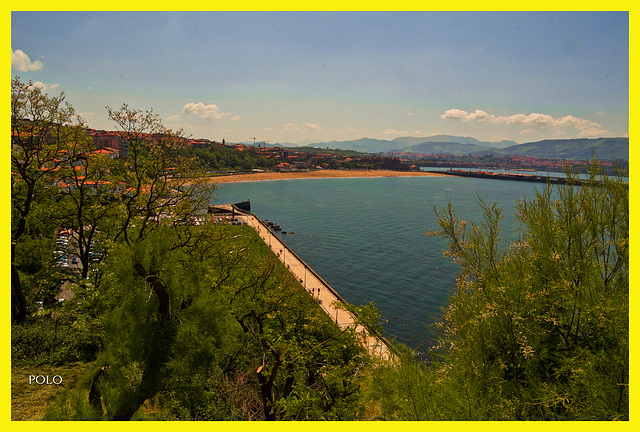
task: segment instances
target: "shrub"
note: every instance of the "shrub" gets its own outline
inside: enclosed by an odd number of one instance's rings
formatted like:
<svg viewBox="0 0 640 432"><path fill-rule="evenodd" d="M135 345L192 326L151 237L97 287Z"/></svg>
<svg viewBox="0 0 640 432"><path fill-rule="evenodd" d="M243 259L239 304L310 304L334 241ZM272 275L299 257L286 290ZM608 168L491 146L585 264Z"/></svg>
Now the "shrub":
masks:
<svg viewBox="0 0 640 432"><path fill-rule="evenodd" d="M13 325L11 331L11 347L12 365L37 365L48 364L61 365L76 362L88 362L94 360L101 347L99 331L95 326L81 326L70 319L58 319L46 317L37 317L30 320L21 325Z"/></svg>

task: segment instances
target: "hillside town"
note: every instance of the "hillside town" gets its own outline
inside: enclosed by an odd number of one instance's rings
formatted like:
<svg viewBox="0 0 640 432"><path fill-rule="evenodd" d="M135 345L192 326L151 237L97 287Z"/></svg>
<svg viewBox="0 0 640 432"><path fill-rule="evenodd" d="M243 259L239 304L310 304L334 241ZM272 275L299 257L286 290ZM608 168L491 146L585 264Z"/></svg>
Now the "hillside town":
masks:
<svg viewBox="0 0 640 432"><path fill-rule="evenodd" d="M586 161L554 158L540 158L531 156L509 155L466 155L432 154L400 152L380 153L361 153L356 151L313 147L295 147L267 146L265 142L255 144L235 143L227 143L224 138L220 141L205 139L185 139L186 148L210 167L210 174L237 172L251 172L268 171L287 172L305 170L340 169L346 170L355 169L406 171L419 171L422 167L445 168L495 169L533 171L562 172L567 168L577 172L584 166ZM127 141L119 132L102 130L88 129L87 133L91 136L96 151L116 157L126 157L129 151ZM207 163L209 156L221 152L227 152L229 156L215 158L217 163ZM602 160L601 165L606 169L611 169L612 161Z"/></svg>
<svg viewBox="0 0 640 432"><path fill-rule="evenodd" d="M529 171L563 172L568 168L575 172L579 171L587 165L587 161L555 158L541 158L532 156L514 155L461 155L439 154L405 153L389 153L386 155L398 157L405 163L413 163L420 166L427 167L467 168L474 169L495 169ZM614 167L612 160L599 160L600 165L606 170L610 170ZM629 166L625 163L624 169Z"/></svg>

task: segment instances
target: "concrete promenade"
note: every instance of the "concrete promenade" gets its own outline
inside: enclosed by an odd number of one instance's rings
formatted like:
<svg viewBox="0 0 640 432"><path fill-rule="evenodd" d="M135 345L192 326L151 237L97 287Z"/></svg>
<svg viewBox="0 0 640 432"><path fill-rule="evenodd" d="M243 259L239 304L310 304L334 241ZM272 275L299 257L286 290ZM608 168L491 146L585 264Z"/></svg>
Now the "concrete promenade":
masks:
<svg viewBox="0 0 640 432"><path fill-rule="evenodd" d="M235 217L241 219L255 230L263 240L303 286L333 320L342 328L355 326L354 316L346 310L336 307L337 304L346 303L338 293L332 288L289 248L257 217L250 213L242 213L236 210ZM361 325L357 325L356 330L360 335L370 354L383 359L390 359L391 355L386 342L382 339L372 335Z"/></svg>

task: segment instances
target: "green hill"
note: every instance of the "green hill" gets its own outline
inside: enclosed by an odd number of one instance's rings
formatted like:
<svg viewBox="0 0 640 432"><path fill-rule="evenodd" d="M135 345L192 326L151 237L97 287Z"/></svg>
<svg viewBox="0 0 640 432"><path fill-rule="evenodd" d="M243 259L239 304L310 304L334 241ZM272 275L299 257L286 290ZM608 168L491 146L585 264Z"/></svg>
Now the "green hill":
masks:
<svg viewBox="0 0 640 432"><path fill-rule="evenodd" d="M328 147L332 149L353 150L364 153L372 153L387 152L399 145L393 141L368 138L361 138L356 140L324 142L314 143L310 146L322 148Z"/></svg>
<svg viewBox="0 0 640 432"><path fill-rule="evenodd" d="M424 143L413 145L401 149L391 150L394 152L420 153L429 154L441 154L466 155L480 152L487 153L491 153L498 149L485 146L471 144L452 142L424 142Z"/></svg>
<svg viewBox="0 0 640 432"><path fill-rule="evenodd" d="M505 140L498 142L483 142L471 137L459 137L448 135L436 135L431 137L398 137L392 140L384 140L368 138L346 141L337 141L314 143L312 147L352 150L364 153L375 153L398 152L434 154L451 154L456 155L479 154L511 155L530 156L541 158L560 158L578 160L586 160L595 156L601 159L608 160L615 159L629 162L629 138L621 138L576 139L546 140L521 144Z"/></svg>
<svg viewBox="0 0 640 432"><path fill-rule="evenodd" d="M486 142L478 140L472 137L464 137L448 135L436 135L428 137L399 137L392 140L405 146L413 146L425 143L446 143L469 144L477 146L495 148L503 148L519 144L514 141L504 140L497 142Z"/></svg>
<svg viewBox="0 0 640 432"><path fill-rule="evenodd" d="M460 137L448 135L435 135L430 137L398 137L392 140L384 140L369 138L361 138L356 140L340 141L320 142L311 144L312 147L352 150L365 153L377 153L395 151L422 152L427 153L431 151L422 151L415 146L425 144L429 144L425 148L433 147L441 149L432 153L447 153L452 150L456 154L466 154L473 152L485 150L500 149L517 144L516 142L504 140L499 142L483 142L471 137Z"/></svg>
<svg viewBox="0 0 640 432"><path fill-rule="evenodd" d="M598 139L580 139L546 140L522 144L508 147L500 150L494 150L493 154L505 154L527 156L532 156L542 158L560 158L578 160L586 160L595 157L606 160L618 159L617 160L629 161L629 138L600 138Z"/></svg>

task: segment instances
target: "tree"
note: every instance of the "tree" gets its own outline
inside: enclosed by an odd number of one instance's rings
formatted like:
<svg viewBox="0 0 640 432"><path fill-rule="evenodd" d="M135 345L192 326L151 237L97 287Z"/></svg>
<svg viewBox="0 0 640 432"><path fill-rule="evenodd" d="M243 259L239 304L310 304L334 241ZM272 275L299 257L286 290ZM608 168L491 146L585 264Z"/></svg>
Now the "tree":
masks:
<svg viewBox="0 0 640 432"><path fill-rule="evenodd" d="M503 415L531 419L619 419L628 417L628 402L629 212L628 185L620 178L610 178L603 174L594 162L588 183L582 186L569 185L556 188L548 186L532 199L524 199L518 205L518 217L522 224L522 239L503 252L498 250L500 210L496 206L483 204L484 220L479 226L458 220L451 208L437 212L440 234L450 239L449 253L463 267L457 291L445 313L443 346L453 347L446 357L449 368L459 368L477 380L479 395L497 395L494 406L481 415L491 417Z"/></svg>
<svg viewBox="0 0 640 432"><path fill-rule="evenodd" d="M69 318L81 308L83 318L79 320L99 329L101 353L78 389L64 394L46 418L130 420L141 416L141 407L151 402L160 404L170 418L203 419L258 418L272 419L359 418L360 384L367 357L356 336L335 326L249 227L188 223L195 217L201 218L211 198L214 187L202 176L196 160L187 156L183 137L165 128L151 111L143 113L125 105L119 110L107 110L118 126L128 154L114 160L97 154L82 127L67 127L58 141L43 138L44 144L58 146L33 150L33 159L52 153L44 162L30 166L14 151L16 170L34 171L14 183L14 213L24 216L23 226L45 219L34 216L47 214L54 227L59 223L73 228L77 251L83 263L82 281L75 286L76 300L65 310ZM84 281L99 231L111 237L104 247L104 260L99 264L100 286ZM26 254L38 249L32 242L21 241L23 254L15 263L25 267ZM48 194L38 195L37 185L49 186ZM31 208L25 211L23 197L31 196Z"/></svg>
<svg viewBox="0 0 640 432"><path fill-rule="evenodd" d="M124 241L114 246L105 263L107 269L101 285L104 334L104 349L80 392L90 397L78 398L72 395L59 401L49 414L51 418L68 419L80 414L83 419L135 419L141 416L139 408L152 399L168 418L185 420L276 419L355 419L362 415L361 385L368 356L354 333L339 329L274 256L251 228L209 224L197 226L161 224L130 248Z"/></svg>
<svg viewBox="0 0 640 432"><path fill-rule="evenodd" d="M150 112L143 113L124 105L119 111L108 109L109 116L121 129L128 148L128 156L107 168L105 161L95 157L83 156L84 175L92 170L96 193L88 194L85 176L76 176L74 192L69 194L80 229L89 243L98 225L108 214L120 222L113 238L114 249L109 253L128 258L123 262L116 258L121 268L116 290L109 294L115 302L104 322L114 335L104 356L106 365L95 374L92 387L92 400L97 409L99 400L108 405L107 414L112 419L129 420L144 402L156 395L161 388L174 341L178 333L179 309L171 305L177 292L191 288L179 284L171 274L181 273L185 281L195 282L182 272L189 266L180 263L191 262L188 253L200 239L177 228L173 222L201 212L210 199L213 188L202 180L193 161L179 155L184 142L179 136L164 128L158 118ZM127 369L135 364L141 371L140 379L131 381L127 376ZM149 299L155 299L150 308L142 297L141 286L149 292ZM110 213L110 203L104 200L108 197L117 213ZM122 321L112 322L111 316L121 317ZM109 176L109 182L101 179L106 172ZM124 243L119 246L116 242L121 237Z"/></svg>
<svg viewBox="0 0 640 432"><path fill-rule="evenodd" d="M151 111L144 112L130 108L125 103L118 111L107 107L109 118L114 121L128 147L128 156L122 160L119 167L114 167L115 177L127 187L120 195L120 206L123 214L119 231L115 236L116 241L121 235L130 245L132 235L140 239L163 217L170 215L175 218L184 219L194 215L210 202L213 192L213 187L204 176L195 159L184 156L182 152L186 144L180 133L165 128L158 117ZM133 224L136 230L131 230Z"/></svg>
<svg viewBox="0 0 640 432"><path fill-rule="evenodd" d="M358 417L361 400L360 385L362 381L361 371L367 363L366 352L354 332L339 329L262 242L252 232L250 237L245 231L243 239L235 238L217 252L210 268L211 289L225 299L226 308L237 323L239 333L235 350L225 364L234 372L223 382L234 383L239 380L253 390L240 396L234 386L218 384L215 388L234 395L233 399L243 399L245 419L260 416L266 420L354 419ZM189 405L189 419L204 413L203 407ZM174 392L174 396L181 401L190 400L191 391ZM224 406L224 402L217 399L208 401L204 406ZM191 371L201 369L195 366Z"/></svg>
<svg viewBox="0 0 640 432"><path fill-rule="evenodd" d="M11 156L12 178L12 222L11 226L12 242L11 248L12 276L12 320L20 324L26 318L27 308L19 273L14 264L16 259L16 246L23 240L23 236L29 232L30 224L34 222L35 208L44 200L50 198L53 190L57 186L55 172L66 163L65 152L69 145L81 138L83 124L72 108L65 100L64 93L56 97L50 97L41 89L30 82L26 83L21 82L18 76L12 80L11 108L12 146Z"/></svg>
<svg viewBox="0 0 640 432"><path fill-rule="evenodd" d="M450 240L446 254L459 263L461 271L455 290L439 324L439 343L429 364L423 364L408 352L401 356L396 364L376 371L381 385L373 392L385 418L424 420L621 420L629 418L629 186L619 175L612 178L603 175L595 162L585 184L578 186L570 174L570 185L546 187L530 199L523 199L517 206L521 237L505 249L500 246L501 209L497 205L480 202L483 218L479 223L459 220L450 203L445 209L435 209L440 230L433 232Z"/></svg>
<svg viewBox="0 0 640 432"><path fill-rule="evenodd" d="M74 233L72 240L73 253L78 256L82 267L81 277L82 281L87 278L92 255L96 256L95 248L98 233L104 232L107 239L113 230L118 219L117 206L118 197L123 187L111 173L114 163L110 156L106 156L95 150L89 136L84 133L84 139L78 141L68 148L66 155L67 164L60 167L56 174L60 181L58 215L61 225L72 229Z"/></svg>
<svg viewBox="0 0 640 432"><path fill-rule="evenodd" d="M105 342L106 347L99 360L101 367L93 377L95 385L94 400L101 400L105 408L104 415L110 420L130 420L143 403L162 391L171 375L171 362L180 362L181 358L194 350L215 350L215 346L200 346L193 340L194 345L188 346L185 340L194 335L201 343L205 334L210 334L218 343L222 343L222 335L229 332L215 327L224 324L225 318L217 301L210 302L206 311L201 310L205 302L206 279L198 279L207 263L191 259L184 249L175 247L178 240L173 232L176 228L165 226L151 233L132 248L123 243L111 252L113 274L109 274L103 283L109 290L113 303L103 316L103 322L108 336ZM198 335L192 333L198 319L207 319L210 327L201 329ZM192 314L196 308L207 315Z"/></svg>

